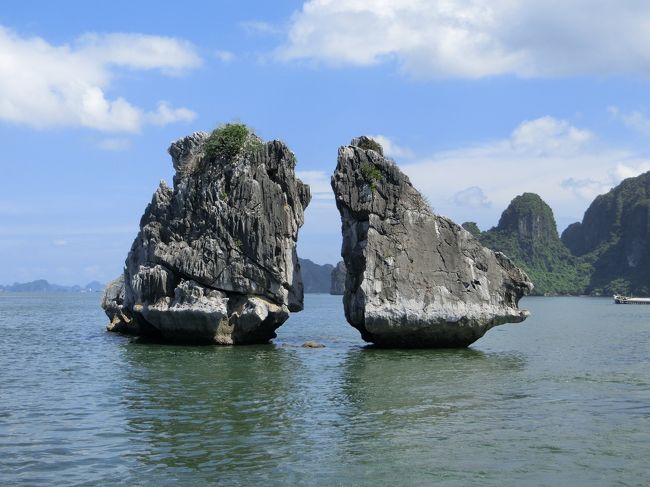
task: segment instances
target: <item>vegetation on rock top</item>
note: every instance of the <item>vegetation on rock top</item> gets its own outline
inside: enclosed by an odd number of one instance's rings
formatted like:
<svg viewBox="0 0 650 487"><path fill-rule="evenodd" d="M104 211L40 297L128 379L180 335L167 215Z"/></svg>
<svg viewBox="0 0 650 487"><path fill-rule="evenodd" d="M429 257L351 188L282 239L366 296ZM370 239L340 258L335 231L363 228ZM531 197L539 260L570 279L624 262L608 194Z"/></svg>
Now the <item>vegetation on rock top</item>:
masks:
<svg viewBox="0 0 650 487"><path fill-rule="evenodd" d="M382 146L378 142L371 138L367 137L361 137L357 146L364 150L372 150L378 153L383 156L383 150Z"/></svg>
<svg viewBox="0 0 650 487"><path fill-rule="evenodd" d="M224 160L228 160L237 156L245 145L250 133L249 129L246 125L238 123L228 123L217 128L212 132L205 144L205 152L207 156L213 159Z"/></svg>

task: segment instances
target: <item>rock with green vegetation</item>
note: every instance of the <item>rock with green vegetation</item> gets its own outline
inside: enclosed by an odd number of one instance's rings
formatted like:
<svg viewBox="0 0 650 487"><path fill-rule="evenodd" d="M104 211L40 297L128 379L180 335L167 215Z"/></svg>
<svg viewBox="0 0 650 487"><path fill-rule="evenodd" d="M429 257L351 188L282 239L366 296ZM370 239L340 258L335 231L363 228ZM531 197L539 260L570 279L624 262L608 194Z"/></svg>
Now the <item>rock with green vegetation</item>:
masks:
<svg viewBox="0 0 650 487"><path fill-rule="evenodd" d="M295 155L280 141L264 142L241 124L227 124L210 134L198 132L174 142L169 149L176 172L172 189L162 181L141 219L140 230L127 257L121 291L117 280L108 287L103 303L114 330L139 335L152 335L169 341L227 344L263 343L275 337L275 331L288 317L290 311L300 311L303 306L303 289L296 249L297 236L304 219L304 211L310 200L309 188L295 176Z"/></svg>
<svg viewBox="0 0 650 487"><path fill-rule="evenodd" d="M330 294L335 295L344 295L345 290L346 274L347 272L344 261L340 261L334 268L331 273L331 279Z"/></svg>
<svg viewBox="0 0 650 487"><path fill-rule="evenodd" d="M383 156L384 155L383 148L380 143L373 139L369 137L365 136L361 136L354 141L353 142L359 147L365 150L372 150Z"/></svg>
<svg viewBox="0 0 650 487"><path fill-rule="evenodd" d="M588 282L590 270L590 266L573 256L560 239L552 210L536 193L525 193L514 198L502 215L497 226L479 235L482 244L511 258L515 264L523 268L531 279L535 286L534 293L542 295L573 294L582 294Z"/></svg>
<svg viewBox="0 0 650 487"><path fill-rule="evenodd" d="M394 163L382 156L381 151L365 148L368 138L360 137L339 149L337 166L332 178L332 186L342 221L343 244L342 253L346 269L344 308L347 321L360 331L363 339L380 346L395 347L452 347L467 346L482 336L492 327L503 323L523 321L529 313L518 308L518 300L533 288L526 275L501 253L496 253L484 247L468 232L448 219L434 214L426 201Z"/></svg>
<svg viewBox="0 0 650 487"><path fill-rule="evenodd" d="M593 272L586 289L588 293L597 295L606 294L650 295L650 171L635 177L626 179L607 193L597 197L586 211L582 222L570 225L562 234L562 240L574 255L580 257L587 264L593 266Z"/></svg>

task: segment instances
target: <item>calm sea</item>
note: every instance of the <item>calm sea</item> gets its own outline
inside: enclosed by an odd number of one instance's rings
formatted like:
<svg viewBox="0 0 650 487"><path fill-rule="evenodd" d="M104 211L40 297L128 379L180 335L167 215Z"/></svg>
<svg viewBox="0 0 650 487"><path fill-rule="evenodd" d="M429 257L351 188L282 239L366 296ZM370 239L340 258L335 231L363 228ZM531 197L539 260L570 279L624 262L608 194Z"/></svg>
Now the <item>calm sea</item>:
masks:
<svg viewBox="0 0 650 487"><path fill-rule="evenodd" d="M231 348L174 346L138 343L103 331L106 319L98 305L99 295L42 295L0 294L0 485L132 485L395 486L577 486L650 485L650 306L613 305L610 299L582 298L526 298L521 304L533 312L527 322L495 328L468 350L379 350L367 348L343 317L340 296L307 295L305 312L294 315L280 330L274 345ZM325 349L306 349L299 346L308 339L324 343Z"/></svg>

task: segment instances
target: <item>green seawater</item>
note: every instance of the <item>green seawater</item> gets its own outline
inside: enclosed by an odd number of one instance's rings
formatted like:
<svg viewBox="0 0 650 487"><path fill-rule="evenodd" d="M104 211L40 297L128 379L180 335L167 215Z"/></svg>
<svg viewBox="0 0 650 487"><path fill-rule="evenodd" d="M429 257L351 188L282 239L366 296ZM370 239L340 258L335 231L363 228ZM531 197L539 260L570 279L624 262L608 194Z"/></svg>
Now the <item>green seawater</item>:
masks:
<svg viewBox="0 0 650 487"><path fill-rule="evenodd" d="M279 330L274 344L233 348L176 346L140 343L104 331L106 319L98 305L99 295L38 295L0 294L0 485L56 485L393 486L650 486L650 306L615 306L609 298L527 298L520 304L533 313L525 323L499 326L466 350L380 350L367 347L344 319L340 296L306 295L305 311L294 315ZM304 349L299 346L308 339L327 345L321 349Z"/></svg>

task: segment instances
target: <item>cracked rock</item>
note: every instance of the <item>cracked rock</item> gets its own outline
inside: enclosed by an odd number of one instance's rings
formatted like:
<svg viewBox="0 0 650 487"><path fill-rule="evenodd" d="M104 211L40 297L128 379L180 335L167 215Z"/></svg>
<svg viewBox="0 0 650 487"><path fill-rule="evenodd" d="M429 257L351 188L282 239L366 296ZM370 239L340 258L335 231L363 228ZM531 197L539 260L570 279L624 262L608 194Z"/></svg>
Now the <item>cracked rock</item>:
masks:
<svg viewBox="0 0 650 487"><path fill-rule="evenodd" d="M506 256L483 247L470 233L450 220L434 214L427 202L395 164L376 150L376 144L364 136L339 149L337 166L332 178L332 185L341 217L343 238L342 253L346 269L344 301L345 314L349 323L360 331L363 339L380 346L395 347L466 347L481 337L494 326L510 322L522 322L529 313L518 308L518 300L532 290L532 284L525 273L514 265Z"/></svg>
<svg viewBox="0 0 650 487"><path fill-rule="evenodd" d="M304 211L310 200L309 187L295 177L295 155L280 141L264 142L249 132L244 143L234 157L215 156L207 150L208 133L197 132L173 143L169 149L176 172L172 189L162 181L140 221L140 229L126 260L124 274L108 286L102 304L111 321L109 330L138 335L149 335L176 342L231 344L264 343L276 336L275 331L288 317L290 312L303 309L303 288L296 250L298 231L304 220Z"/></svg>

